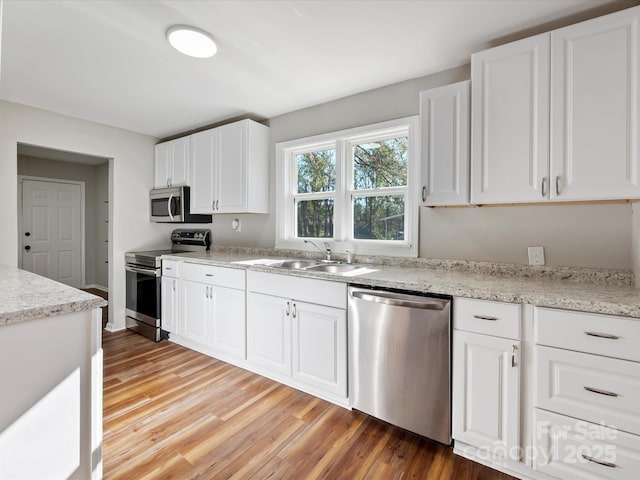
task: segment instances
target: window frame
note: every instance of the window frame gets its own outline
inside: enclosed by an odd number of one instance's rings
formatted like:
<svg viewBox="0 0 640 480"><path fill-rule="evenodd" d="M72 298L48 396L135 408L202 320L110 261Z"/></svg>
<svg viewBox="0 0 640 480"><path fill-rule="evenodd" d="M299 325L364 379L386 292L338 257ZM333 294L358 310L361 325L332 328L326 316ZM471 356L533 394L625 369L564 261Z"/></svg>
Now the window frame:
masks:
<svg viewBox="0 0 640 480"><path fill-rule="evenodd" d="M314 251L313 247L303 240L329 242L334 252L343 253L347 248L356 254L416 257L418 253L418 206L420 171L419 117L415 115L374 124L276 143L276 248ZM395 138L406 135L408 141L407 186L354 190L354 145ZM404 195L405 203L404 240L354 239L353 198L364 196L381 197L388 195ZM307 194L297 194L297 172L296 155L335 147L336 179L334 192L318 192ZM333 194L334 212L333 238L297 237L296 199L303 198L311 200L319 195L323 198L331 198L326 194Z"/></svg>

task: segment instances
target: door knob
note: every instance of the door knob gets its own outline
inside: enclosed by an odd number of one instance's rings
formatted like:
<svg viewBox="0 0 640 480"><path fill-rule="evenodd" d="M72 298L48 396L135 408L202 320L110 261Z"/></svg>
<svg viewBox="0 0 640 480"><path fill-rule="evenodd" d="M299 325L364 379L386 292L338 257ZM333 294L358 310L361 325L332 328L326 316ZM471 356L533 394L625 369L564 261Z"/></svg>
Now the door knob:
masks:
<svg viewBox="0 0 640 480"><path fill-rule="evenodd" d="M28 251L32 248L28 245L23 248Z"/></svg>
<svg viewBox="0 0 640 480"><path fill-rule="evenodd" d="M29 237L31 235L30 232L25 232L25 236Z"/></svg>

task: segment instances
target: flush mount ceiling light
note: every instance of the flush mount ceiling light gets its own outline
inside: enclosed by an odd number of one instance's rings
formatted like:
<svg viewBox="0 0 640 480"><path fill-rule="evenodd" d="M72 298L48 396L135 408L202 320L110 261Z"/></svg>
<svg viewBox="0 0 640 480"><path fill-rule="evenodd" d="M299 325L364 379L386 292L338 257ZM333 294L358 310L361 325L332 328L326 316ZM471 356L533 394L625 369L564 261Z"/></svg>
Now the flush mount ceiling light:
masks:
<svg viewBox="0 0 640 480"><path fill-rule="evenodd" d="M217 47L211 35L204 31L190 26L178 25L168 28L166 35L169 43L178 51L186 55L198 58L208 58L213 56L217 51Z"/></svg>

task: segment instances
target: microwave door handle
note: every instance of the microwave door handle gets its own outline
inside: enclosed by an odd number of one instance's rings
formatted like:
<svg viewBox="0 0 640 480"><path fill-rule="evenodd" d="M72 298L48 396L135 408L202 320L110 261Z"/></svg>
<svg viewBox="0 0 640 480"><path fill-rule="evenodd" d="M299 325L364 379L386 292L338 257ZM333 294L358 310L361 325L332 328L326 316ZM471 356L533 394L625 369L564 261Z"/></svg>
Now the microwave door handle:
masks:
<svg viewBox="0 0 640 480"><path fill-rule="evenodd" d="M174 216L172 215L171 208L171 204L173 196L173 194L170 194L168 201L167 208L168 206L168 214L172 222L173 220L174 222Z"/></svg>

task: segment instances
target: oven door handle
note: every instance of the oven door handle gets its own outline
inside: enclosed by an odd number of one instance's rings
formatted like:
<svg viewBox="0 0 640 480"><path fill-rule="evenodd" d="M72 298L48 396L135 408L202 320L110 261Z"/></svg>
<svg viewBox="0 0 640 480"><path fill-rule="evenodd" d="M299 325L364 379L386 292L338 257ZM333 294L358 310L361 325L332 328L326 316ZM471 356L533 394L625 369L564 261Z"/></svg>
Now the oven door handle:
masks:
<svg viewBox="0 0 640 480"><path fill-rule="evenodd" d="M169 218L170 216L171 221L174 221L174 216L172 215L171 208L171 204L173 196L173 193L169 195L167 207Z"/></svg>
<svg viewBox="0 0 640 480"><path fill-rule="evenodd" d="M162 275L161 274L158 269L149 269L131 266L132 265L126 265L125 267L126 271L148 275L155 276L157 277Z"/></svg>

